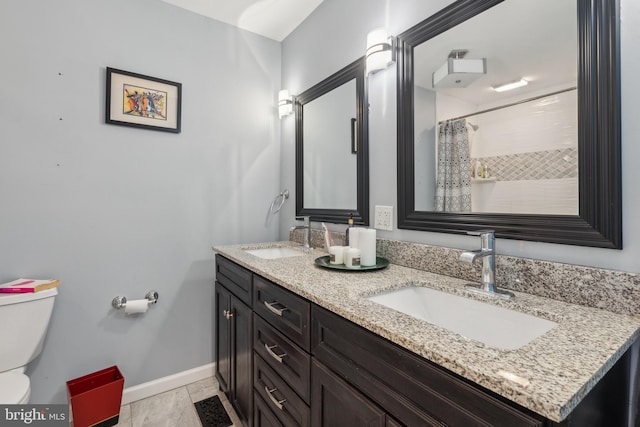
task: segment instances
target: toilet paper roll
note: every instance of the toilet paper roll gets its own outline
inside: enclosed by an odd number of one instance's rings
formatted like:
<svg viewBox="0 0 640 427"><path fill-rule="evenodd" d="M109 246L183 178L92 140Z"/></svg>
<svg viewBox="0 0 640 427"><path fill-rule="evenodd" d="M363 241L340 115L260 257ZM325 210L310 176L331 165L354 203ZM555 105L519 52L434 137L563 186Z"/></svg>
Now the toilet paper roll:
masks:
<svg viewBox="0 0 640 427"><path fill-rule="evenodd" d="M136 300L127 301L125 307L125 314L131 314L144 313L148 310L149 301L146 299L142 299Z"/></svg>
<svg viewBox="0 0 640 427"><path fill-rule="evenodd" d="M361 251L361 266L376 266L376 229L361 229L359 233L359 247Z"/></svg>

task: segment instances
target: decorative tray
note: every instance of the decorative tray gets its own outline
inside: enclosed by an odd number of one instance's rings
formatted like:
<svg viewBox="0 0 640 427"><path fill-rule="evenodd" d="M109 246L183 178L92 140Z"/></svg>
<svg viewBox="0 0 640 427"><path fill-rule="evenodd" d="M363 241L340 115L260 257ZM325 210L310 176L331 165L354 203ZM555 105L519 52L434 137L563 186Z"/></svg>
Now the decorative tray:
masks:
<svg viewBox="0 0 640 427"><path fill-rule="evenodd" d="M350 268L343 264L330 264L330 256L328 255L326 256L322 256L315 259L315 264L320 267L335 270L355 272L362 271L373 271L383 269L389 265L389 261L385 258L381 257L376 257L376 265L370 266L362 266L355 268Z"/></svg>

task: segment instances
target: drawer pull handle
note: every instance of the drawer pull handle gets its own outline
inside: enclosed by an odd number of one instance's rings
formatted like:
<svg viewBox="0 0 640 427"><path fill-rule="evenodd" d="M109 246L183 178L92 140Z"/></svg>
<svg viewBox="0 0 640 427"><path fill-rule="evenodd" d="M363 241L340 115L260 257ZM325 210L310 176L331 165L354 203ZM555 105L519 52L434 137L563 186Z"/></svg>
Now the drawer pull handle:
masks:
<svg viewBox="0 0 640 427"><path fill-rule="evenodd" d="M265 385L264 389L270 399L273 403L279 410L283 410L283 405L286 401L286 399L279 400L274 397L272 393L278 390L277 389L277 388L270 389L266 386Z"/></svg>
<svg viewBox="0 0 640 427"><path fill-rule="evenodd" d="M287 354L285 353L279 355L275 353L272 349L277 347L277 345L269 346L269 345L265 343L264 345L266 349L270 356L280 363L282 363L283 359Z"/></svg>
<svg viewBox="0 0 640 427"><path fill-rule="evenodd" d="M280 303L276 301L270 303L264 300L264 304L270 311L279 316L281 316L284 311L288 310L288 308L283 306L284 307L280 309L273 307L273 306Z"/></svg>
<svg viewBox="0 0 640 427"><path fill-rule="evenodd" d="M228 310L223 310L223 314L226 319L228 320L233 317L233 312Z"/></svg>

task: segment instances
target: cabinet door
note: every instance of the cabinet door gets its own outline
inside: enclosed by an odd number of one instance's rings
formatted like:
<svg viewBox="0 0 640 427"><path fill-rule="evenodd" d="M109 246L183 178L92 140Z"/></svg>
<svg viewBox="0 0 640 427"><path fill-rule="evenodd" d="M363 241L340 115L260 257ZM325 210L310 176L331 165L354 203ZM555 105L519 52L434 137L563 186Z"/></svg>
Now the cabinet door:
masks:
<svg viewBox="0 0 640 427"><path fill-rule="evenodd" d="M384 412L351 386L317 361L313 359L312 366L312 427L352 427L356 426L369 427L384 427L386 423L386 416Z"/></svg>
<svg viewBox="0 0 640 427"><path fill-rule="evenodd" d="M252 346L253 342L252 331L252 313L251 309L234 296L231 296L231 305L230 312L232 328L231 338L232 346L232 398L238 413L238 415L245 425L249 425L249 420L251 420L253 390L252 381Z"/></svg>
<svg viewBox="0 0 640 427"><path fill-rule="evenodd" d="M222 390L227 393L230 393L231 379L231 323L227 317L230 307L231 293L217 282L215 283L215 322L216 320L215 330L216 334L215 339L216 348L215 352L216 372L216 377Z"/></svg>

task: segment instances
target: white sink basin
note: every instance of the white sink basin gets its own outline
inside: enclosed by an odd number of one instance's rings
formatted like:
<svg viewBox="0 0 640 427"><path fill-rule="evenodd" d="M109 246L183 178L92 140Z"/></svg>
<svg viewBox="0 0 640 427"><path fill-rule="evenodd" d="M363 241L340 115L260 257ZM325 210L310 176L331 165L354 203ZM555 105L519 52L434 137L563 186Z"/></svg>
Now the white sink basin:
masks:
<svg viewBox="0 0 640 427"><path fill-rule="evenodd" d="M530 315L479 301L420 286L412 286L372 296L367 299L459 334L465 337L495 348L510 350L518 349L557 326L557 323Z"/></svg>
<svg viewBox="0 0 640 427"><path fill-rule="evenodd" d="M264 259L274 259L301 256L305 254L299 249L288 247L272 247L270 248L263 248L257 249L245 250L245 252Z"/></svg>

